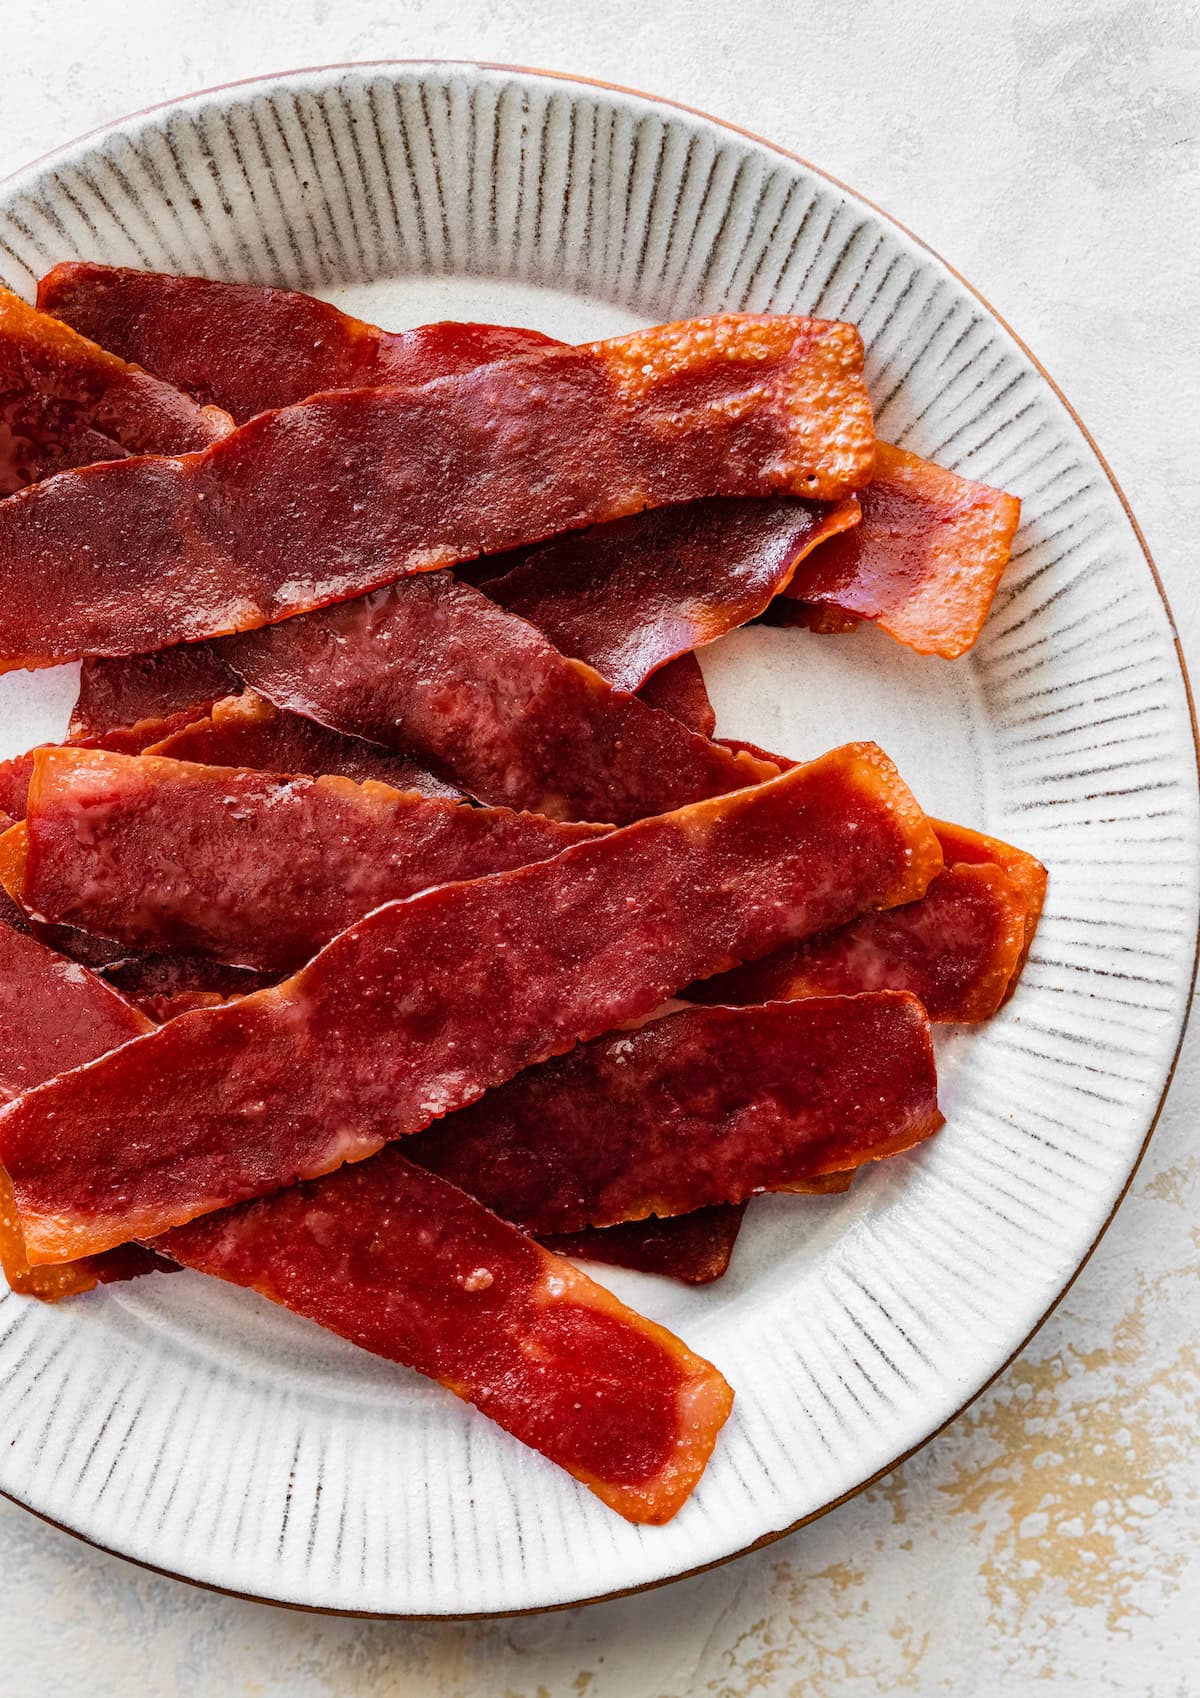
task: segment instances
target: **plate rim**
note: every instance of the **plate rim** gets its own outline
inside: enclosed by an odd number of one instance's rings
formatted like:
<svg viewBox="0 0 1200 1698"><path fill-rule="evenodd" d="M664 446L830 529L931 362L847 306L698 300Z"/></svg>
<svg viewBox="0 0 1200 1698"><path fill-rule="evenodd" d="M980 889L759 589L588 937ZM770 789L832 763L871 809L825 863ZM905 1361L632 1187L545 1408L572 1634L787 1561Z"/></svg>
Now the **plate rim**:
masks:
<svg viewBox="0 0 1200 1698"><path fill-rule="evenodd" d="M87 129L0 176L0 189L78 151L86 144L153 115L237 89L280 84L299 77L424 67L430 70L496 72L601 90L700 119L796 164L864 206L938 263L984 310L1026 358L1074 423L1112 490L1131 529L1165 613L1187 705L1197 789L1200 794L1200 727L1187 661L1169 597L1136 515L1105 455L1067 395L1036 354L992 303L942 254L879 203L798 152L701 107L602 78L503 61L417 56L327 62L293 67L206 85L135 109ZM513 1609L442 1612L386 1611L304 1603L219 1585L119 1551L49 1515L0 1486L0 1497L90 1548L146 1571L218 1596L319 1616L386 1621L474 1622L551 1614L644 1594L711 1572L767 1547L816 1522L869 1489L946 1432L1007 1373L1066 1298L1092 1258L1127 1197L1148 1150L1171 1091L1189 1025L1200 966L1200 918L1199 914L1178 1033L1156 1105L1125 1179L1089 1245L1051 1302L1013 1349L975 1390L934 1428L853 1487L783 1527L771 1530L730 1553L672 1574L577 1599Z"/></svg>

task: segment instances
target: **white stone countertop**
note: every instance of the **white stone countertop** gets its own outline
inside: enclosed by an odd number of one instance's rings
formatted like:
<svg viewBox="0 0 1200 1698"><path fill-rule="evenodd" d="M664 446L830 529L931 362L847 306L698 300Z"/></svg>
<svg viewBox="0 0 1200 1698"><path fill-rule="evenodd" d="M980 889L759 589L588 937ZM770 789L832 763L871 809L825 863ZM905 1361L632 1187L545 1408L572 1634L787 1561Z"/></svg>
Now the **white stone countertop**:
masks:
<svg viewBox="0 0 1200 1698"><path fill-rule="evenodd" d="M1195 1698L1200 1691L1200 1025L1195 1023L1151 1150L1115 1223L1061 1306L1013 1368L950 1429L882 1483L809 1528L751 1557L661 1592L554 1615L464 1626L326 1619L208 1594L101 1555L0 1502L0 1698L662 1698L871 1698L880 1693L1010 1698ZM894 213L960 269L1013 325L1064 388L1114 467L1160 566L1187 651L1200 654L1200 8L1188 0L656 0L7 0L0 88L0 173L125 112L210 84L303 65L381 57L481 58L576 72L672 96L744 125L798 151Z"/></svg>

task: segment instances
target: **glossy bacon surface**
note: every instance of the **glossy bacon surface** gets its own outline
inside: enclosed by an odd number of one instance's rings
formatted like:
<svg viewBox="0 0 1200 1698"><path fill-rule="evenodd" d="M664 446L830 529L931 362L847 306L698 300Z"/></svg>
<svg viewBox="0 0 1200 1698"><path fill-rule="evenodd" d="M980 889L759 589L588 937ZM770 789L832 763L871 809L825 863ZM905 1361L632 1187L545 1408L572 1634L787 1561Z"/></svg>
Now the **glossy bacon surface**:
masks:
<svg viewBox="0 0 1200 1698"><path fill-rule="evenodd" d="M552 344L538 331L486 324L437 323L398 333L383 331L301 292L68 261L53 268L39 283L38 305L111 351L205 402L213 402L241 422L261 412L286 406L320 391L388 385L412 386Z"/></svg>
<svg viewBox="0 0 1200 1698"><path fill-rule="evenodd" d="M150 1023L117 992L96 975L58 955L26 933L5 924L0 926L0 1100L8 1101L51 1078L84 1064L150 1030Z"/></svg>
<svg viewBox="0 0 1200 1698"><path fill-rule="evenodd" d="M349 734L415 751L437 772L483 802L563 819L621 824L759 781L778 767L716 745L633 696L615 690L591 667L562 655L533 625L497 606L486 594L445 572L413 578L362 598L232 640L224 652L249 684L276 704Z"/></svg>
<svg viewBox="0 0 1200 1698"><path fill-rule="evenodd" d="M695 986L687 995L701 1001L739 1004L890 989L910 992L921 999L933 1021L974 1023L988 1019L1013 990L1028 951L1045 891L1045 871L1033 858L999 840L939 821L934 823L947 865L917 900L884 913L864 915L839 930L818 936Z"/></svg>
<svg viewBox="0 0 1200 1698"><path fill-rule="evenodd" d="M880 441L873 480L860 494L862 523L816 549L798 569L771 614L780 622L810 622L812 608L871 621L916 652L954 658L972 648L983 626L1008 559L1021 511L1017 497L962 477L906 451Z"/></svg>
<svg viewBox="0 0 1200 1698"><path fill-rule="evenodd" d="M946 864L993 865L1001 868L1021 896L1025 906L1024 941L1009 989L1010 995L1025 963L1043 910L1048 886L1047 868L1031 854L993 836L941 820L931 821L942 845Z"/></svg>
<svg viewBox="0 0 1200 1698"><path fill-rule="evenodd" d="M509 573L487 581L486 595L539 627L561 651L587 662L618 688L635 691L665 662L702 646L759 615L787 584L799 563L821 543L858 523L858 503L853 497L835 504L790 500L705 500L660 509L560 537L535 550Z"/></svg>
<svg viewBox="0 0 1200 1698"><path fill-rule="evenodd" d="M0 666L44 666L83 655L129 654L267 624L404 577L650 507L707 496L789 494L831 501L850 493L871 475L874 441L860 339L853 327L808 319L732 315L668 325L577 348L552 347L413 388L334 391L255 418L200 453L176 458L149 457L80 469L21 492L0 506ZM80 570L79 538L87 540L87 571Z"/></svg>
<svg viewBox="0 0 1200 1698"><path fill-rule="evenodd" d="M912 996L882 992L744 1008L708 1008L673 1014L631 1031L613 1033L524 1072L457 1114L451 1114L406 1144L408 1157L468 1189L500 1214L538 1236L656 1216L681 1215L706 1205L741 1202L762 1191L791 1187L895 1153L925 1138L940 1125L932 1044L925 1012Z"/></svg>
<svg viewBox="0 0 1200 1698"><path fill-rule="evenodd" d="M123 360L0 287L0 497L71 468L142 454L175 454L202 449L232 429L232 419L213 408L200 408L187 394Z"/></svg>

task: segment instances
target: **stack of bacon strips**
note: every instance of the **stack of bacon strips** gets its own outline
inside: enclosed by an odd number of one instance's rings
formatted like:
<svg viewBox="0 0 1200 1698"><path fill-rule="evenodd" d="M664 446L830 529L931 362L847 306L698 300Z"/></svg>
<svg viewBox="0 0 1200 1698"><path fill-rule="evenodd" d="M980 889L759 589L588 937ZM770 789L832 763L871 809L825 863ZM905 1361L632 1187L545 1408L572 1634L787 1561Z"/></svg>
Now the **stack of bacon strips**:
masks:
<svg viewBox="0 0 1200 1698"><path fill-rule="evenodd" d="M805 764L716 737L696 650L750 619L838 630L867 619L920 652L953 658L978 636L1009 553L1018 502L875 440L857 333L848 325L785 317L710 317L575 348L505 326L440 324L391 335L297 293L69 264L42 280L38 310L0 295L0 668L84 662L68 737L0 766L0 1250L13 1289L49 1300L154 1269L189 1267L253 1289L371 1350L438 1379L636 1521L672 1516L701 1474L733 1397L720 1372L588 1278L565 1254L706 1282L725 1271L746 1203L760 1192L844 1190L859 1167L920 1143L940 1126L930 1021L984 1021L1013 990L1042 908L1044 869L1017 848L925 816L879 748L853 743Z"/></svg>

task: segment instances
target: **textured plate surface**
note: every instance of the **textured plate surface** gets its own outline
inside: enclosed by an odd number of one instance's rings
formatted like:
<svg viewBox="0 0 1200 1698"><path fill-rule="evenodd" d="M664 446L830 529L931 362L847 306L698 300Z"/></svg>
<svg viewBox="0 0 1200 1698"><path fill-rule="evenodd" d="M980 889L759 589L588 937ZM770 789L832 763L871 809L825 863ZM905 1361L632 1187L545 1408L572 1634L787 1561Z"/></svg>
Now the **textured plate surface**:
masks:
<svg viewBox="0 0 1200 1698"><path fill-rule="evenodd" d="M798 311L853 318L863 330L881 434L1024 498L1016 556L978 650L953 666L912 656L872 631L841 639L754 628L726 639L703 656L722 729L802 757L850 737L877 737L930 808L1019 841L1051 867L1050 903L1019 994L984 1032L941 1042L947 1130L928 1147L864 1178L846 1198L763 1200L752 1210L730 1275L706 1292L604 1270L605 1281L716 1360L738 1390L737 1408L696 1497L667 1529L635 1529L449 1395L251 1297L186 1274L138 1282L49 1309L6 1295L0 1302L0 1490L118 1552L212 1585L309 1606L400 1613L468 1613L548 1606L655 1582L717 1560L821 1510L921 1442L979 1389L1045 1315L1101 1230L1137 1159L1169 1076L1187 1004L1197 919L1197 783L1190 713L1169 619L1127 514L1088 441L1037 367L961 281L884 216L799 161L707 119L627 93L517 71L383 64L303 73L211 92L114 126L0 185L0 277L26 294L50 263L74 257L306 287L395 328L444 315L523 322L574 339L715 308ZM0 755L62 731L74 692L74 670L0 679Z"/></svg>

